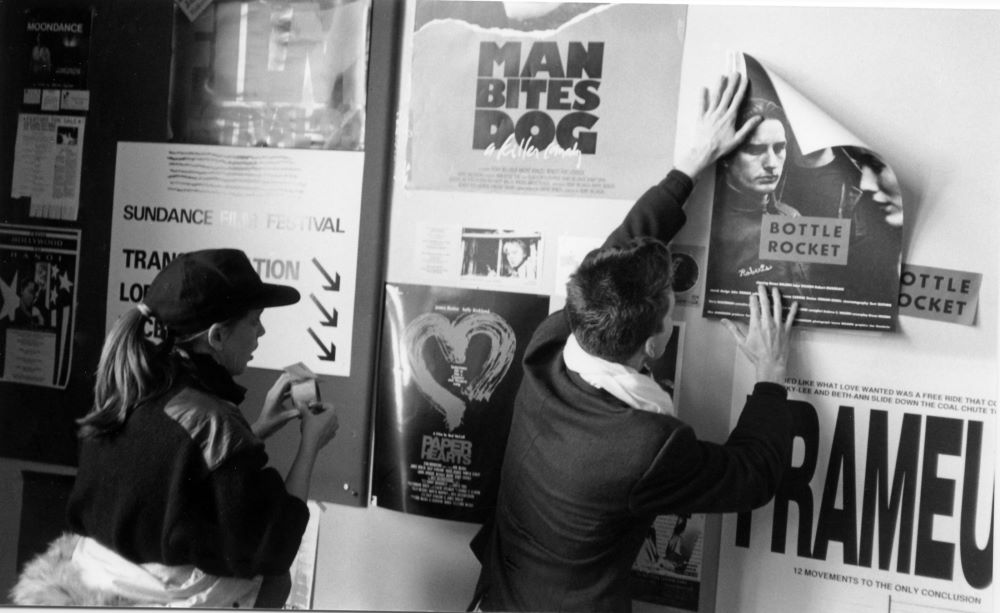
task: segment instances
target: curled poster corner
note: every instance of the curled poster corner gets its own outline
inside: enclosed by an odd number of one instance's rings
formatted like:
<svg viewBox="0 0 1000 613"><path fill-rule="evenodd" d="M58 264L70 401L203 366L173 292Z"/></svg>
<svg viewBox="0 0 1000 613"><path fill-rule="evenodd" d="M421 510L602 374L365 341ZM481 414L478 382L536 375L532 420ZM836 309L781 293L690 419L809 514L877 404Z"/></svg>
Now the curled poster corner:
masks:
<svg viewBox="0 0 1000 613"><path fill-rule="evenodd" d="M742 145L717 163L703 313L707 317L748 318L748 298L761 284L779 289L787 300L800 303L796 324L812 327L893 332L897 324L903 205L900 187L893 170L880 155L750 55L742 53L729 57L731 67L750 81L737 118L738 125L757 115L763 119Z"/></svg>

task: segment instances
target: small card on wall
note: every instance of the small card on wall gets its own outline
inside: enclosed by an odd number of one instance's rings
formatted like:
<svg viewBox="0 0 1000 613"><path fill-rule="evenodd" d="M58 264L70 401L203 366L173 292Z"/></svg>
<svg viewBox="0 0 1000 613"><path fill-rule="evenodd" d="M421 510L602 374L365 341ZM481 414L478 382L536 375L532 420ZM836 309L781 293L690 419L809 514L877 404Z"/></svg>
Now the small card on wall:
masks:
<svg viewBox="0 0 1000 613"><path fill-rule="evenodd" d="M320 398L320 394L317 382L317 375L303 363L299 362L288 366L283 370L289 374L291 382L291 397L296 408L308 408L312 403L319 402Z"/></svg>
<svg viewBox="0 0 1000 613"><path fill-rule="evenodd" d="M899 314L915 317L973 326L977 310L982 274L978 273L915 265L903 263L900 279Z"/></svg>

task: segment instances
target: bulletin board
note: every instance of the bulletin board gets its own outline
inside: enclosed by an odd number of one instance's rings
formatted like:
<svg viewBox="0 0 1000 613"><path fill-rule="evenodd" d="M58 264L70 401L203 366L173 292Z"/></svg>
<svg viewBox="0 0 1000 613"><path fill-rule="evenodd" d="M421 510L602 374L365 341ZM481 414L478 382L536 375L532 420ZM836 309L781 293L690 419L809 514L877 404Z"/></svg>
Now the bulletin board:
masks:
<svg viewBox="0 0 1000 613"><path fill-rule="evenodd" d="M44 232L78 232L78 275L73 280L75 295L72 326L62 337L72 358L65 380L57 386L7 380L0 383L0 456L71 466L75 465L77 448L74 421L89 409L94 373L104 335L104 297L106 293L111 190L113 184L116 140L123 137L146 140L166 139L169 61L173 8L170 2L97 2L5 2L2 9L3 68L0 72L3 111L0 129L0 160L0 222L8 228L42 228ZM24 89L37 84L29 70L33 45L25 42L29 19L40 12L53 15L47 22L56 22L58 13L87 14L89 52L85 56L85 78L71 85L71 92L85 91L91 97L84 110L66 110L60 99L58 112L44 112L48 116L67 115L77 121L77 189L75 218L39 217L27 197L13 197L15 145L23 112L42 114L41 106L24 100Z"/></svg>
<svg viewBox="0 0 1000 613"><path fill-rule="evenodd" d="M21 0L0 5L4 61L0 76L3 103L0 225L78 237L73 323L61 337L73 357L60 386L41 386L23 374L19 380L0 380L0 456L70 466L76 464L75 420L89 410L94 371L109 322L135 301L154 274L174 253L197 248L232 246L258 252L258 260L269 261L261 275L289 276L295 266L316 285L301 289L311 325L301 325L301 339L289 344L287 325L274 321L272 359L259 359L236 381L249 390L242 408L251 422L282 367L301 360L319 374L320 396L338 407L341 427L337 439L322 452L316 464L310 498L359 506L367 501L369 411L382 283L382 243L395 63L397 3L360 1L321 7L315 3L254 4L224 1L202 4L201 13L186 14L193 4L161 0L55 2ZM279 227L270 227L264 211L255 246L245 244L247 210L227 232L212 232L202 215L187 216L203 233L188 234L170 217L183 207L165 207L155 193L155 167L170 149L208 163L221 156L231 168L245 152L258 156L263 169L294 163L300 187L322 176L335 181L324 193L310 196L312 210L269 210ZM47 88L69 93L60 108L75 119L73 137L79 141L79 193L73 215L38 217L38 197L22 197L23 171L14 172L15 144L25 110L56 115L43 109ZM86 72L77 82L41 84L38 102L23 93L37 79L30 70L36 40L26 41L26 24L39 10L88 14ZM294 456L299 434L291 426L266 441L271 462L284 473ZM313 245L293 257L262 250L269 227L285 247ZM223 33L242 28L269 44L249 45L244 56ZM317 243L289 238L298 231L350 239ZM140 208L124 211L123 185L138 190L127 197ZM295 193L295 185L280 184L274 193ZM170 225L187 238L168 241ZM146 221L123 227L123 220L144 216ZM201 184L205 203L216 187Z"/></svg>

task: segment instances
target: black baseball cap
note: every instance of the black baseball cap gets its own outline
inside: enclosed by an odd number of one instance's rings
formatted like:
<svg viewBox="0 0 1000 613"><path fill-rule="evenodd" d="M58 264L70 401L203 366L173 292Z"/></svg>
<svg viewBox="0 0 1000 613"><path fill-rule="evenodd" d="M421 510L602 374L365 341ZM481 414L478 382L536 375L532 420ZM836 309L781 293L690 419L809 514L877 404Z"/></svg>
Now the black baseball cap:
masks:
<svg viewBox="0 0 1000 613"><path fill-rule="evenodd" d="M212 324L226 321L253 309L290 305L299 301L300 293L293 287L262 282L246 254L238 249L225 248L194 251L178 255L154 278L143 301L155 317L171 331L179 335L191 334L208 329Z"/></svg>

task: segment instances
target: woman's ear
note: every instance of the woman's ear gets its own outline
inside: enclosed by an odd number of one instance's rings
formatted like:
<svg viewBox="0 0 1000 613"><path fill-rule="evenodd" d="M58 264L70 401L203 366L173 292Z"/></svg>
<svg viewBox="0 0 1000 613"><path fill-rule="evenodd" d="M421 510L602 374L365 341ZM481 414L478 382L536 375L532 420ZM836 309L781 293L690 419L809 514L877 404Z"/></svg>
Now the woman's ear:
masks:
<svg viewBox="0 0 1000 613"><path fill-rule="evenodd" d="M221 323L216 323L211 325L207 332L206 337L208 343L211 348L218 351L222 349L222 346L226 336L226 329Z"/></svg>

